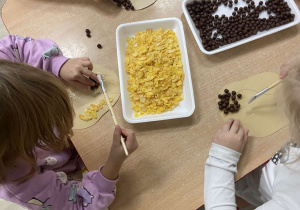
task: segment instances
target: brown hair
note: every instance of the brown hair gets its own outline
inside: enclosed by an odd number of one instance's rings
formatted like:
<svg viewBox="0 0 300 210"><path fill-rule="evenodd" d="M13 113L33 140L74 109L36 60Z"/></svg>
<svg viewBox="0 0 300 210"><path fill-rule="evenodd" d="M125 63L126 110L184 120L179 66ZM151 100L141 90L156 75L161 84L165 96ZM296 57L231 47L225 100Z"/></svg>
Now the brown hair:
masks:
<svg viewBox="0 0 300 210"><path fill-rule="evenodd" d="M30 164L31 168L30 172L23 177L16 180L21 183L29 179L35 172L37 167L34 149L36 146L46 150L50 148L60 152L63 148L68 146L67 138L72 135L73 119L73 109L68 95L62 82L50 73L33 67L26 64L12 62L5 60L0 60L0 154L0 183L6 180L7 175L6 170L13 167L16 160L21 158Z"/></svg>
<svg viewBox="0 0 300 210"><path fill-rule="evenodd" d="M299 147L300 143L300 71L298 70L291 70L286 78L282 80L282 91L280 91L280 99L290 123L289 126L292 141L293 140Z"/></svg>

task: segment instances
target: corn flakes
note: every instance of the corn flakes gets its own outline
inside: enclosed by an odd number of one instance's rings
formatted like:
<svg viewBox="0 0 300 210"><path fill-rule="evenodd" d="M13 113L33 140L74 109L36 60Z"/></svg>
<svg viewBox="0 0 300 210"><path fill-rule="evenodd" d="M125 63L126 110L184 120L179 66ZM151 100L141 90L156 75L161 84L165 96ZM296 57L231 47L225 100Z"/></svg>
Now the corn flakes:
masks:
<svg viewBox="0 0 300 210"><path fill-rule="evenodd" d="M176 35L172 30L168 29L164 31L162 28L153 31L150 29L136 33L134 37L128 37L126 41L128 45L126 50L125 69L129 76L127 89L132 103L132 107L134 111L134 116L137 117L142 115L155 114L173 110L183 98L182 92L184 75L182 68L181 55L178 42Z"/></svg>
<svg viewBox="0 0 300 210"><path fill-rule="evenodd" d="M87 122L88 121L93 119L93 118L97 119L97 112L103 108L103 105L107 104L105 100L103 99L101 99L98 104L89 104L91 105L87 107L84 112L84 116L83 114L79 114L79 118L82 120ZM112 100L114 99L109 97L110 102L114 101Z"/></svg>

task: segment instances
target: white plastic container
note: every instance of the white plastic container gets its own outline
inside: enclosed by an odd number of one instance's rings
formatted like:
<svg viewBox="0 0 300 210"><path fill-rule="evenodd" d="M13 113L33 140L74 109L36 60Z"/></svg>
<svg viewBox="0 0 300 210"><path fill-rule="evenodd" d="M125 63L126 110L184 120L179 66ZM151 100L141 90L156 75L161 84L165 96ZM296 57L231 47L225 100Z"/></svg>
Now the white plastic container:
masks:
<svg viewBox="0 0 300 210"><path fill-rule="evenodd" d="M116 37L117 51L120 83L121 97L123 116L126 121L130 123L138 123L154 121L158 121L179 118L188 117L192 115L194 111L195 107L194 97L191 77L187 51L185 38L182 23L179 19L175 18L167 18L163 19L159 19L137 22L123 24L118 26L116 30ZM127 46L126 39L127 37L134 36L136 32L144 31L147 29L157 30L158 28L169 29L175 32L179 43L179 47L181 52L184 76L183 87L183 92L184 98L174 110L166 112L160 114L139 116L140 117L134 117L134 111L131 107L132 104L130 100L129 94L127 90L128 82L128 75L125 69L125 54Z"/></svg>
<svg viewBox="0 0 300 210"><path fill-rule="evenodd" d="M222 46L221 46L217 49L210 51L205 50L202 44L199 31L196 27L187 10L186 7L187 4L192 2L194 0L184 0L182 4L182 7L183 11L188 23L191 30L201 51L206 54L214 54L243 44L257 39L274 33L293 26L299 23L300 21L300 15L299 10L297 6L293 0L285 0L288 4L291 9L291 13L296 15L295 16L294 21L278 27L276 27L266 31L259 32L255 35L249 37L233 43ZM220 16L224 14L228 17L232 16L232 12L234 11L234 7L243 7L248 5L244 2L246 1L239 0L237 4L233 4L233 8L225 7L222 3L219 7L215 14ZM260 17L263 18L267 18L268 16L266 11L265 11L261 13ZM258 4L260 0L254 0L256 6ZM265 4L265 0L261 0L264 2Z"/></svg>

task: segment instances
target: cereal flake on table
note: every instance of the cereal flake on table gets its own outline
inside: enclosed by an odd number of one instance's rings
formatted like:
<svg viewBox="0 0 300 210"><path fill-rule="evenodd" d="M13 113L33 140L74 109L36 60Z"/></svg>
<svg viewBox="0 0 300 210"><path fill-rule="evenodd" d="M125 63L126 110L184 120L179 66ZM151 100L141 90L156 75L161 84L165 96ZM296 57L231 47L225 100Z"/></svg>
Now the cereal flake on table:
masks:
<svg viewBox="0 0 300 210"><path fill-rule="evenodd" d="M87 122L88 121L94 119L92 118L97 119L98 115L97 117L97 112L103 108L104 107L102 106L107 104L105 100L104 99L100 99L99 103L97 104L91 104L85 109L84 114L80 114L78 115L80 119ZM111 98L109 97L110 102L113 102L113 98Z"/></svg>
<svg viewBox="0 0 300 210"><path fill-rule="evenodd" d="M135 33L135 37L128 37L126 41L128 45L126 52L125 69L129 76L127 89L132 103L132 107L135 117L152 114L160 114L160 113L173 110L183 98L182 92L184 75L182 68L181 55L177 38L175 33L171 29L164 30L161 28L157 30L148 29L145 31Z"/></svg>

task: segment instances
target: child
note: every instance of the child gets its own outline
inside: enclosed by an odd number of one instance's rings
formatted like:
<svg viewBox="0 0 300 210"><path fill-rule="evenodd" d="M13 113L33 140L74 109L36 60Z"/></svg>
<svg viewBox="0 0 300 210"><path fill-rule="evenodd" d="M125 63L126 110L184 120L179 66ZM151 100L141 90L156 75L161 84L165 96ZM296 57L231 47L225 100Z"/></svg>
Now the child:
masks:
<svg viewBox="0 0 300 210"><path fill-rule="evenodd" d="M290 122L290 130L292 141L288 141L284 147L267 163L249 174L234 185L234 175L237 171L237 164L246 142L247 141L248 131L243 129L238 120L228 120L220 131L216 135L205 166L205 184L204 188L205 200L205 208L208 210L215 209L230 210L237 210L235 199L235 195L241 197L259 210L291 210L300 209L300 201L299 197L300 189L300 166L299 162L300 154L300 123L300 55L281 65L280 79L286 77L282 82L281 98L288 118Z"/></svg>
<svg viewBox="0 0 300 210"><path fill-rule="evenodd" d="M82 181L68 180L67 174L83 169L83 163L68 139L72 135L73 119L73 109L68 95L62 83L49 72L62 77L69 82L84 87L94 84L84 78L82 74L93 76L92 72L84 68L87 67L92 68L91 62L87 58L71 59L64 58L55 44L48 40L35 40L12 36L10 36L0 41L0 57L6 60L0 60L0 191L0 198L19 204L30 209L93 209L107 209L114 199L114 188L118 178L119 171L126 158L120 140L122 134L125 138L129 154L138 147L135 135L131 130L122 129L118 126L115 127L111 149L107 162L96 171L91 171L85 174ZM44 72L34 67L43 68Z"/></svg>
<svg viewBox="0 0 300 210"><path fill-rule="evenodd" d="M19 36L10 35L0 40L0 59L4 59L9 60L16 62L26 63L37 68L53 73L55 76L60 77L71 84L87 90L89 85L93 87L94 83L86 77L90 77L96 81L97 81L96 75L92 72L93 66L89 58L77 58L69 59L61 55L61 51L55 43L50 40L45 39L41 39L35 40L29 37L24 38Z"/></svg>

